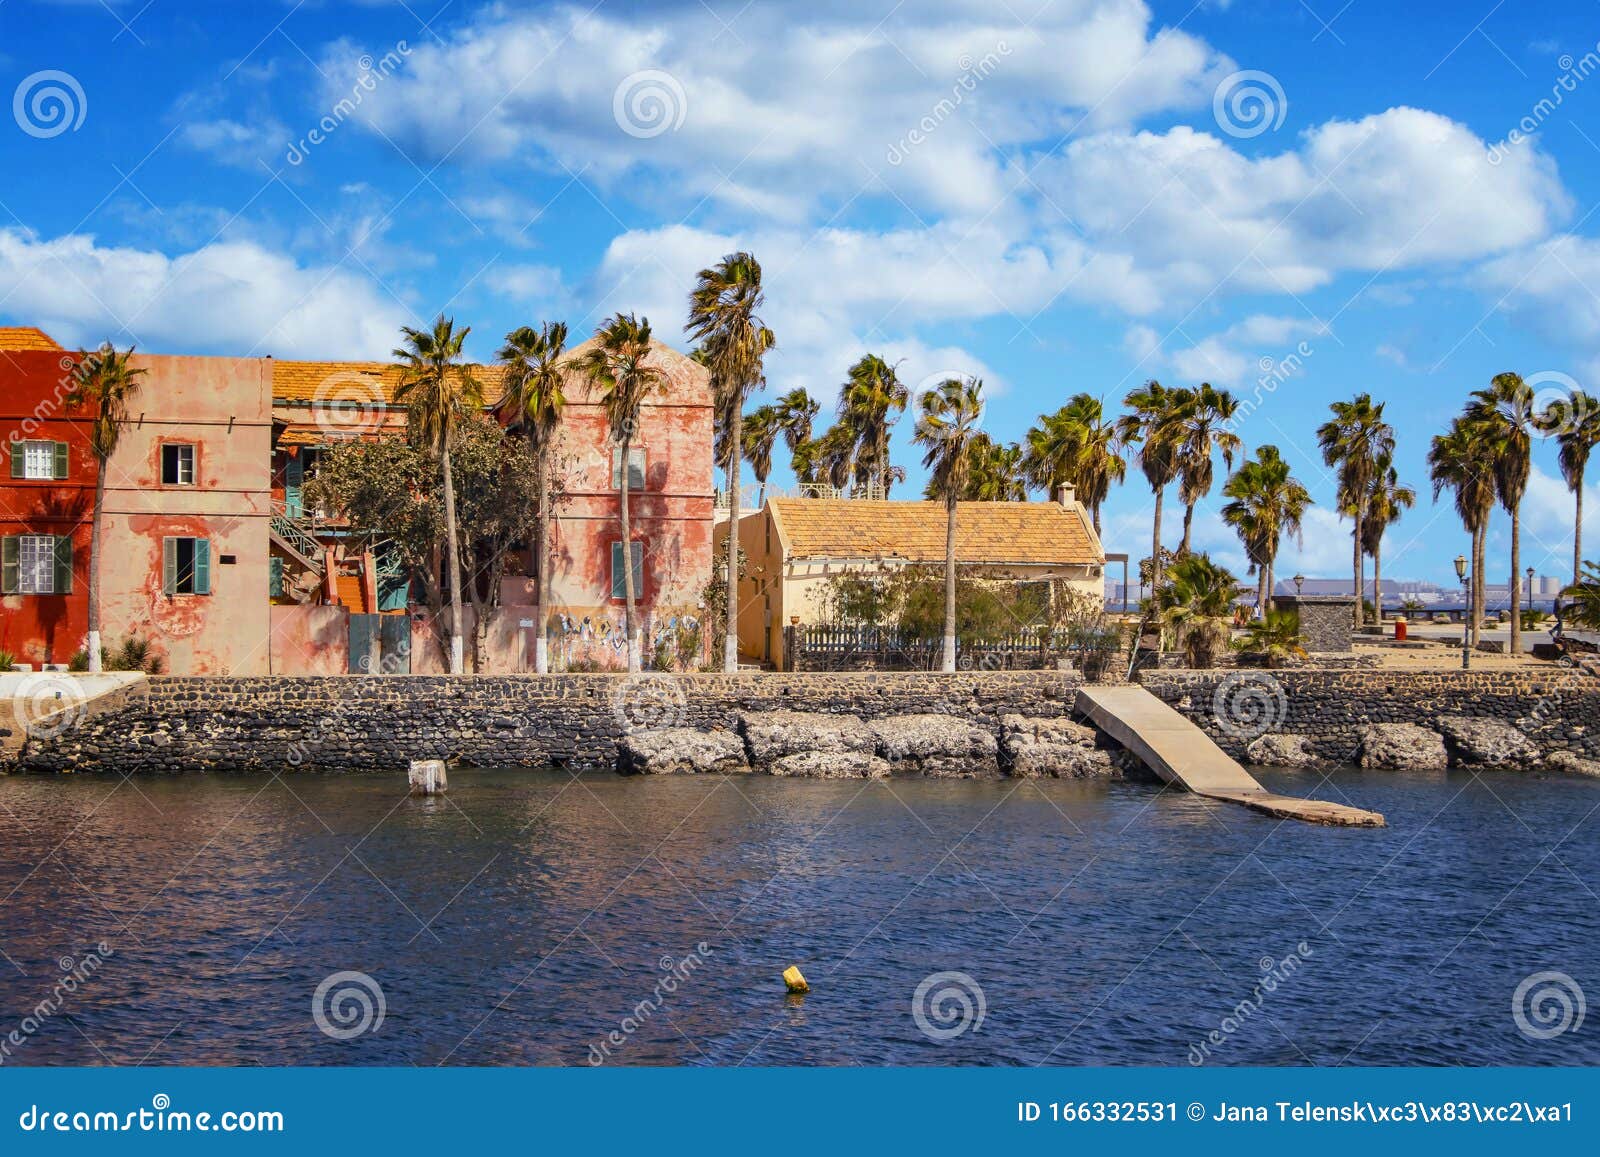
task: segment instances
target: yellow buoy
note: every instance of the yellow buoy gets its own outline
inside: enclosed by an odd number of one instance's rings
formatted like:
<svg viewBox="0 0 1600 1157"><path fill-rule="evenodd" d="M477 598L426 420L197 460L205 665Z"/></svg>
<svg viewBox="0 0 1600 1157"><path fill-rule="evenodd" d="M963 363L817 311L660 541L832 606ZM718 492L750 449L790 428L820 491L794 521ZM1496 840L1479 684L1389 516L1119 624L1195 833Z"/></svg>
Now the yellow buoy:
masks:
<svg viewBox="0 0 1600 1157"><path fill-rule="evenodd" d="M783 979L790 993L802 994L810 992L810 987L797 966L790 965L782 974Z"/></svg>

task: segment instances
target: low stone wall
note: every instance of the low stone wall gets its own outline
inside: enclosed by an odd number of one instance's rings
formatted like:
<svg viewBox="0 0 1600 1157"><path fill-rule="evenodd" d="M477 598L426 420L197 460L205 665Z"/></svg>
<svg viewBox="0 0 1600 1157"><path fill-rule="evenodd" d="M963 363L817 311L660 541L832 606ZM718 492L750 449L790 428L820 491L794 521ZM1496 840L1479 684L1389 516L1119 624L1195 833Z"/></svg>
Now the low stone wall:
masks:
<svg viewBox="0 0 1600 1157"><path fill-rule="evenodd" d="M1253 671L1153 671L1143 674L1143 685L1206 730L1230 754L1242 760L1249 741L1268 730L1308 736L1315 753L1326 760L1354 761L1363 728L1372 723L1417 723L1430 727L1441 715L1495 720L1516 727L1547 752L1568 751L1591 758L1600 753L1600 679L1572 671L1321 671L1288 669Z"/></svg>
<svg viewBox="0 0 1600 1157"><path fill-rule="evenodd" d="M413 758L458 758L479 766L539 766L610 767L616 763L616 740L630 727L729 727L737 711L793 709L879 716L942 711L998 728L1003 714L1055 717L1068 713L1081 679L1070 672L995 672L947 675L929 673L624 675L592 674L535 676L154 677L147 698L48 740L29 741L18 766L23 771L107 770L126 773L306 769L310 770L401 769Z"/></svg>

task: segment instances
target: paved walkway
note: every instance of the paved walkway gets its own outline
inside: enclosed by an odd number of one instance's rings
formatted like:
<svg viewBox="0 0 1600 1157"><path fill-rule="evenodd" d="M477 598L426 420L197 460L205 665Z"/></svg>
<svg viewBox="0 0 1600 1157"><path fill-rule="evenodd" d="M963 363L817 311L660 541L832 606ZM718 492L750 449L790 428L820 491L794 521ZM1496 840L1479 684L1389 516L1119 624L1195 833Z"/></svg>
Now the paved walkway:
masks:
<svg viewBox="0 0 1600 1157"><path fill-rule="evenodd" d="M1239 804L1269 815L1331 825L1369 827L1385 826L1382 814L1338 804L1270 793L1220 748L1200 728L1142 686L1084 687L1077 693L1076 710L1138 757L1162 778L1202 796Z"/></svg>

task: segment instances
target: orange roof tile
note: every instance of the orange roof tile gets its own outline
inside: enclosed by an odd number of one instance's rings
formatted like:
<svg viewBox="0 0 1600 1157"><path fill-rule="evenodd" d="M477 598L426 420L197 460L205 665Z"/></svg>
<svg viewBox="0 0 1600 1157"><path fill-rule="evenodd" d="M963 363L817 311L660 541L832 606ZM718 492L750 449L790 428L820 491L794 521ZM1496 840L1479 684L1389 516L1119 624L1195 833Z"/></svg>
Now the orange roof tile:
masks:
<svg viewBox="0 0 1600 1157"><path fill-rule="evenodd" d="M299 361L273 359L272 394L275 401L290 402L394 405L396 392L400 384L400 370L392 363L353 361ZM497 395L504 368L496 365L472 365L487 395Z"/></svg>
<svg viewBox="0 0 1600 1157"><path fill-rule="evenodd" d="M803 498L771 499L768 504L792 557L822 559L894 558L915 562L943 562L945 552L946 508L942 502ZM1078 565L1104 562L1104 555L1080 511L1054 502L961 502L957 511L957 561L971 565Z"/></svg>
<svg viewBox="0 0 1600 1157"><path fill-rule="evenodd" d="M11 351L58 351L64 349L55 340L38 328L25 326L21 327L0 327L0 350Z"/></svg>

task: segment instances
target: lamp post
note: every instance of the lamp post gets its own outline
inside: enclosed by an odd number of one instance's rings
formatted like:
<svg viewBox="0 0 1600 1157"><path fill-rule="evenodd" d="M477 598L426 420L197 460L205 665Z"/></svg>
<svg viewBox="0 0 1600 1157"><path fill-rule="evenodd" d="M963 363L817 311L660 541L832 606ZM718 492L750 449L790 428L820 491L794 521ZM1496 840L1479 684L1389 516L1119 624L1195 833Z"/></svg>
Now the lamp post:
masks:
<svg viewBox="0 0 1600 1157"><path fill-rule="evenodd" d="M1305 576L1300 573L1296 573L1292 580L1295 586L1297 598L1301 595L1303 584L1305 580Z"/></svg>
<svg viewBox="0 0 1600 1157"><path fill-rule="evenodd" d="M1462 670L1470 670L1470 631L1472 614L1471 599L1468 589L1467 560L1465 556L1458 554L1454 561L1455 571L1463 589L1464 602L1462 648Z"/></svg>

